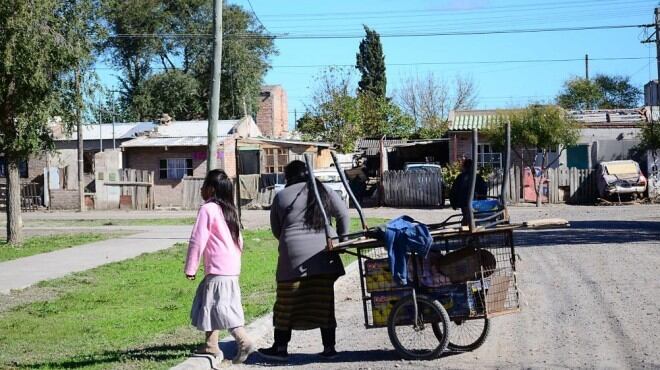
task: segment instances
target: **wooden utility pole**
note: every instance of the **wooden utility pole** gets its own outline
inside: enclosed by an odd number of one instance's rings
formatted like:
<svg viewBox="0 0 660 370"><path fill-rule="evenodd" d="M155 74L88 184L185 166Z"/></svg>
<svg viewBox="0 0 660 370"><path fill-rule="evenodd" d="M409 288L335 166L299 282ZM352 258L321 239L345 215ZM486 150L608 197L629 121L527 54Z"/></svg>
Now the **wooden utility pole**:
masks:
<svg viewBox="0 0 660 370"><path fill-rule="evenodd" d="M214 0L214 11L213 28L214 32L213 53L212 78L211 91L209 95L208 136L207 171L209 171L217 168L217 150L218 142L217 129L219 110L219 105L221 81L222 49L222 16L223 0Z"/></svg>
<svg viewBox="0 0 660 370"><path fill-rule="evenodd" d="M585 79L588 80L589 80L589 59L588 54L585 54Z"/></svg>
<svg viewBox="0 0 660 370"><path fill-rule="evenodd" d="M80 70L79 67L76 71L75 79L76 95L76 115L75 113L77 129L77 147L78 181L79 203L79 211L85 211L84 186L84 164L83 155L84 151L83 142L82 117L82 102L80 86Z"/></svg>

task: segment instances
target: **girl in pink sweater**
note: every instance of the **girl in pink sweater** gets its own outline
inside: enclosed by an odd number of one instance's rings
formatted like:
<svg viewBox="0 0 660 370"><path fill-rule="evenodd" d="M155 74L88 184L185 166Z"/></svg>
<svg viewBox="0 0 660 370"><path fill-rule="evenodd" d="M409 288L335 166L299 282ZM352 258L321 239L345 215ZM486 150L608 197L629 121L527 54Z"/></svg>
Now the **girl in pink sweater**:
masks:
<svg viewBox="0 0 660 370"><path fill-rule="evenodd" d="M228 329L238 344L238 353L232 362L241 364L255 349L254 345L247 335L244 328L244 319L239 282L243 244L236 208L234 202L232 182L223 170L211 170L206 177L201 190L201 194L206 203L201 206L191 236L184 271L187 278L194 281L198 269L201 257L204 256L204 269L205 277L198 287L191 310L191 319L194 326L206 333L206 343L198 349L198 353L210 354L219 357L223 357L218 345L219 330Z"/></svg>

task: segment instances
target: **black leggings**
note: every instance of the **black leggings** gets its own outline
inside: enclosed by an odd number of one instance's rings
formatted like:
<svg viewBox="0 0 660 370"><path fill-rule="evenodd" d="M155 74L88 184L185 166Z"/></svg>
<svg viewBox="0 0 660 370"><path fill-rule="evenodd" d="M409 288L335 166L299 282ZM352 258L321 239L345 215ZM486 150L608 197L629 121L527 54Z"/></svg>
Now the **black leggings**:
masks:
<svg viewBox="0 0 660 370"><path fill-rule="evenodd" d="M291 338L292 330L274 329L274 341L275 346L282 348L286 348ZM335 336L336 328L320 328L323 346L327 348L328 347L334 347L336 341Z"/></svg>

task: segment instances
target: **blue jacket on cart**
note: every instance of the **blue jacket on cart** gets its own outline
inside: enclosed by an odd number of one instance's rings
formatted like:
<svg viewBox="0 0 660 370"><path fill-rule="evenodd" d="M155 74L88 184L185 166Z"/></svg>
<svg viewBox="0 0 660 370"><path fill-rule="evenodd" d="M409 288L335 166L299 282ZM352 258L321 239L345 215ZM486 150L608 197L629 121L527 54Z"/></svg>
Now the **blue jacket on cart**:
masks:
<svg viewBox="0 0 660 370"><path fill-rule="evenodd" d="M388 252L389 265L393 280L400 285L407 285L408 266L408 252L414 252L423 256L427 255L433 240L426 225L418 222L406 215L393 219L380 227L375 236L384 242Z"/></svg>

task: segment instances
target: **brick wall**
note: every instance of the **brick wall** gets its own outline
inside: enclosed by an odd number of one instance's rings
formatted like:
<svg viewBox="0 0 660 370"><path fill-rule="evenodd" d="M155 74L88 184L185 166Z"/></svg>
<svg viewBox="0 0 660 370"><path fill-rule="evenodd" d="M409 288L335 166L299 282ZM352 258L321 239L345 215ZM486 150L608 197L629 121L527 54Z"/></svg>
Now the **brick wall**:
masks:
<svg viewBox="0 0 660 370"><path fill-rule="evenodd" d="M265 136L276 137L280 137L285 136L288 131L288 104L286 91L279 85L273 85L271 86L263 86L261 92L259 110L256 118L256 122L260 130Z"/></svg>
<svg viewBox="0 0 660 370"><path fill-rule="evenodd" d="M160 179L159 168L161 159L188 158L193 159L193 176L200 177L204 177L206 173L206 147L181 147L183 148L170 147L166 150L161 147L159 148L126 148L124 154L126 158L127 168L154 171L155 176L154 193L155 202L156 206L180 206L182 202L182 195L183 187L182 180L166 179ZM217 163L222 166L224 161L220 158Z"/></svg>
<svg viewBox="0 0 660 370"><path fill-rule="evenodd" d="M50 209L55 210L77 210L79 207L79 195L77 190L51 190L50 195Z"/></svg>

